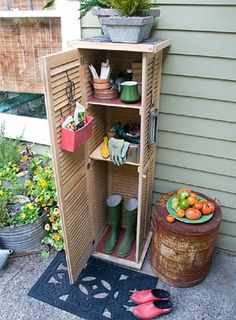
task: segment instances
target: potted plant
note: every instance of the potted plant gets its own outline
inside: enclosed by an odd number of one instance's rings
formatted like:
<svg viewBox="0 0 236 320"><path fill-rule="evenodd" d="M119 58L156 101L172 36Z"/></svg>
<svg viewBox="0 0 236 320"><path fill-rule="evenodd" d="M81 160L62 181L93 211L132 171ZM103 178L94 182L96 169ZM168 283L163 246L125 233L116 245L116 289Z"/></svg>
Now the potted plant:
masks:
<svg viewBox="0 0 236 320"><path fill-rule="evenodd" d="M50 208L54 207L57 203L53 170L49 156L33 156L29 149L22 152L17 141L17 149L14 141L5 138L1 135L1 143L5 146L10 146L15 145L12 149L16 155L15 158L9 156L10 152L6 153L0 164L0 247L3 249L12 249L16 252L28 251L39 245L47 232L44 227L48 220L48 215ZM23 174L22 179L18 180L20 172L28 172L27 176ZM15 161L6 162L10 159Z"/></svg>
<svg viewBox="0 0 236 320"><path fill-rule="evenodd" d="M112 8L116 9L120 14L119 16L112 16L104 18L101 18L101 23L106 25L107 30L112 41L113 42L138 43L144 40L148 39L149 36L156 17L160 14L160 10L150 10L152 6L149 0L109 0L110 4Z"/></svg>
<svg viewBox="0 0 236 320"><path fill-rule="evenodd" d="M100 21L104 35L110 37L113 42L117 42L138 43L148 38L150 34L155 18L160 15L160 9L150 10L154 5L148 0L81 0L80 17L81 18L91 10L94 15L97 15ZM54 4L54 0L49 0L44 7L48 7Z"/></svg>

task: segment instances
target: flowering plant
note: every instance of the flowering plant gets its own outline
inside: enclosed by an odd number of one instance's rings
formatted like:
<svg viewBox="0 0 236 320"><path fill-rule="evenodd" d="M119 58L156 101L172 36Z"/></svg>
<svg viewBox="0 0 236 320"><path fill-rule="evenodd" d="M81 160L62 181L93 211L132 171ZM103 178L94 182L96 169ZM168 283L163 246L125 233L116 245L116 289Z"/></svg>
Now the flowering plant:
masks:
<svg viewBox="0 0 236 320"><path fill-rule="evenodd" d="M20 152L20 150L14 150L20 154L19 161L15 163L9 162L2 165L0 164L0 227L11 226L17 227L25 224L34 223L42 213L48 214L49 219L45 227L48 233L42 242L57 251L61 251L64 246L59 209L57 206L57 198L54 175L51 162L51 158L47 155L39 155L35 156L30 152ZM19 182L19 178L27 169L30 174L27 179L25 178ZM28 199L23 204L18 202L19 197ZM9 211L10 205L15 205L14 212ZM43 256L49 256L49 251L44 251ZM6 180L10 182L10 185L6 184Z"/></svg>
<svg viewBox="0 0 236 320"><path fill-rule="evenodd" d="M9 224L14 226L18 226L26 224L35 222L36 221L38 217L40 212L40 208L39 207L34 205L34 204L30 202L22 206L18 209L17 210L14 215L10 215L8 221Z"/></svg>
<svg viewBox="0 0 236 320"><path fill-rule="evenodd" d="M49 220L47 224L46 224L44 229L48 231L48 235L42 240L43 243L52 247L57 251L61 251L64 247L63 237L62 230L60 215L60 211L58 207L54 207L53 209L52 207L49 213ZM43 251L42 254L43 257L48 257L49 255L49 251Z"/></svg>

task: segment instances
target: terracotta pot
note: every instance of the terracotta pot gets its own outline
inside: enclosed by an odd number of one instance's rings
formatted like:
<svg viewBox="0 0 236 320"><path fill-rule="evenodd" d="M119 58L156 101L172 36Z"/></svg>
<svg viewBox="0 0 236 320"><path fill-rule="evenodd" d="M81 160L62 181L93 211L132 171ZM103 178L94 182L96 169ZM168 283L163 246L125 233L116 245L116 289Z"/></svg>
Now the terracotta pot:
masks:
<svg viewBox="0 0 236 320"><path fill-rule="evenodd" d="M103 89L101 90L94 90L94 97L98 99L108 100L115 99L118 97L118 91L115 89Z"/></svg>
<svg viewBox="0 0 236 320"><path fill-rule="evenodd" d="M109 79L95 79L94 77L93 81L93 85L94 89L100 90L105 89L109 89L110 87L110 83Z"/></svg>

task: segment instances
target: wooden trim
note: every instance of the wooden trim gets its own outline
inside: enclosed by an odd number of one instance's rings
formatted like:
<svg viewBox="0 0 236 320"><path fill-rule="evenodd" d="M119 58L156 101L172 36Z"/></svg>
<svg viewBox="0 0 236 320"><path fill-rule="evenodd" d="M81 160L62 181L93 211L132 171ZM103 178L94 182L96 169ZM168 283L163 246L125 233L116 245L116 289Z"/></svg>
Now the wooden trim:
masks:
<svg viewBox="0 0 236 320"><path fill-rule="evenodd" d="M146 43L131 44L129 43L118 43L106 42L104 37L96 37L92 38L79 40L74 40L69 42L69 47L72 48L92 49L105 50L126 51L133 52L150 52L155 53L162 50L170 45L170 39L154 39L149 44L147 39Z"/></svg>

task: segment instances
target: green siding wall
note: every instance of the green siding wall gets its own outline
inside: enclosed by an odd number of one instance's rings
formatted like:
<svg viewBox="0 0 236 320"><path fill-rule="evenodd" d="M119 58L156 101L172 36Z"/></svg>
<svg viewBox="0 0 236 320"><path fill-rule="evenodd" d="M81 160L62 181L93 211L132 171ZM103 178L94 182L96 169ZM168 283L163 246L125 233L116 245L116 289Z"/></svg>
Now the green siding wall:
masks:
<svg viewBox="0 0 236 320"><path fill-rule="evenodd" d="M179 0L159 0L161 15L152 34L153 37L172 38L171 46L166 52L164 61L162 78L159 128L158 139L158 150L153 198L153 206L162 193L186 186L215 198L219 200L222 206L223 218L217 243L218 247L236 252L236 91L236 1L210 0L191 0L187 1ZM88 14L82 21L82 36L87 37L100 34L100 28L97 18Z"/></svg>

